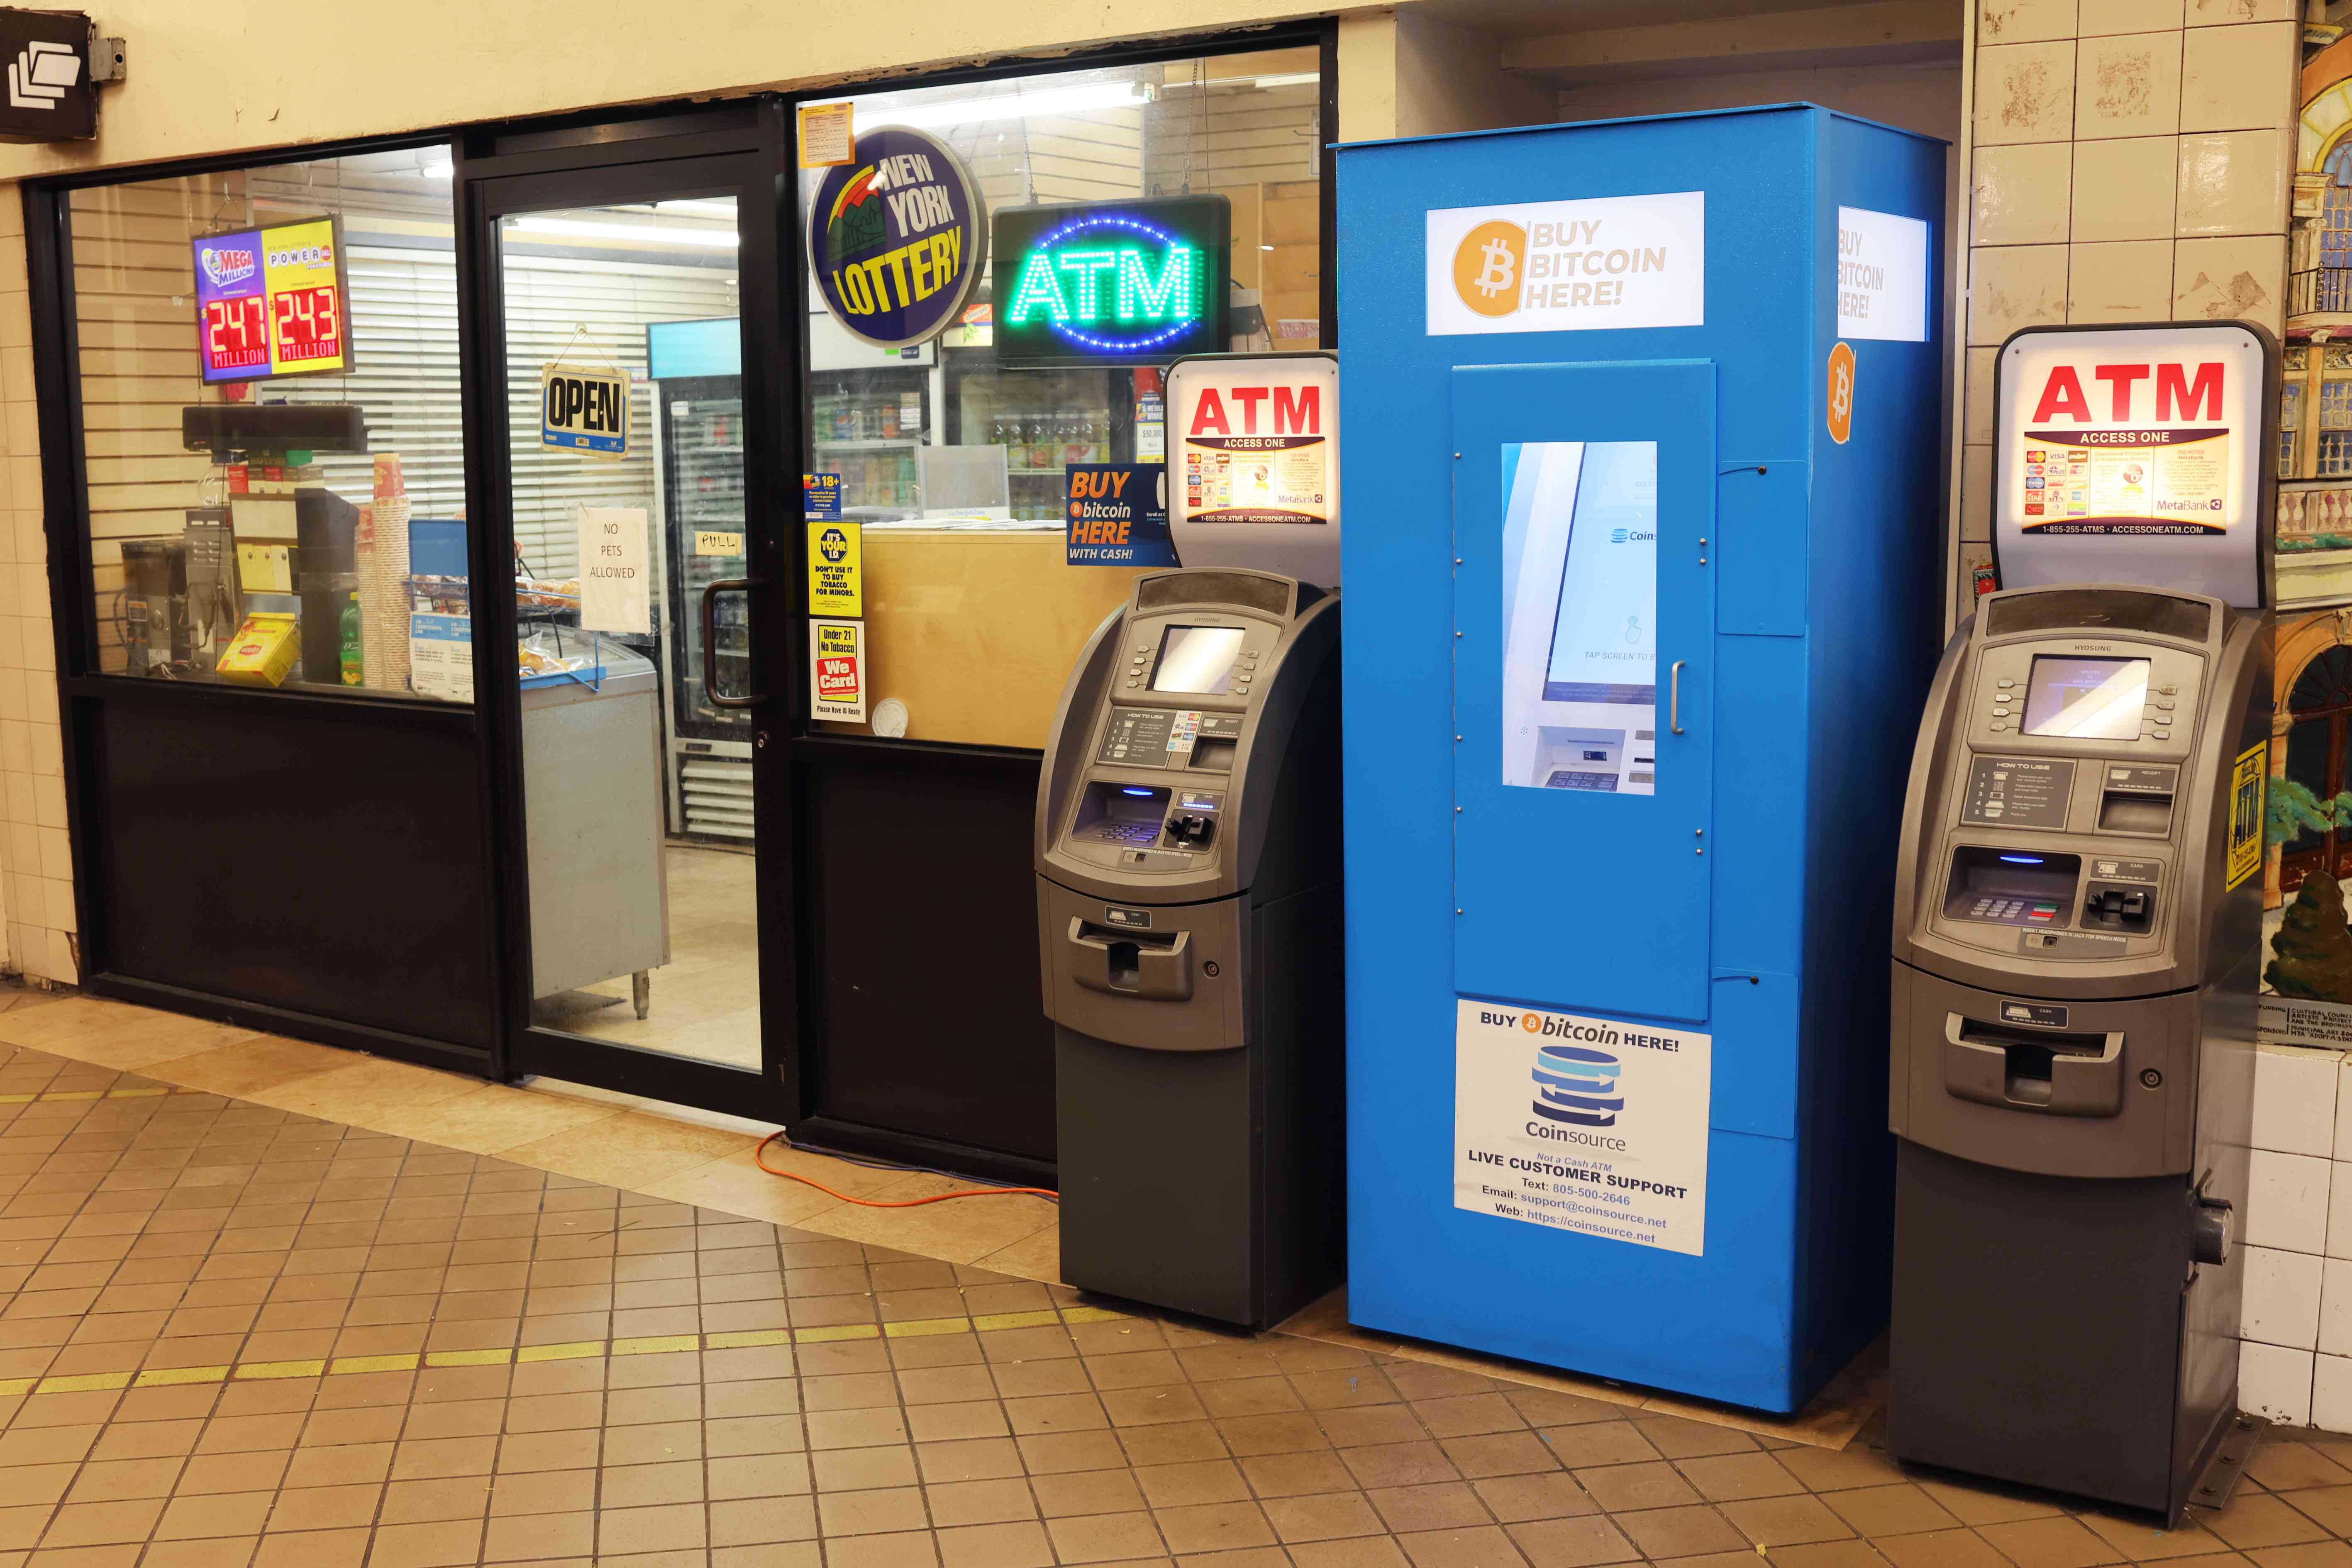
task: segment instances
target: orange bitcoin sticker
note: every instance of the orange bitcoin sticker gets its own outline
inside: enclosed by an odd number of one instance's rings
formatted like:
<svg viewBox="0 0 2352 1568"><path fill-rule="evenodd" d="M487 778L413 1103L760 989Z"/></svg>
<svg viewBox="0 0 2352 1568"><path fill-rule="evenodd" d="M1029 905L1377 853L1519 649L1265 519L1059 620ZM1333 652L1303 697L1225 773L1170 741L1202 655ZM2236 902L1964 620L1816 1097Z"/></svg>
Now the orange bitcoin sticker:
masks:
<svg viewBox="0 0 2352 1568"><path fill-rule="evenodd" d="M1521 226L1505 220L1491 220L1472 227L1457 247L1453 266L1454 287L1463 303L1475 312L1490 318L1513 314L1520 307L1528 237Z"/></svg>
<svg viewBox="0 0 2352 1568"><path fill-rule="evenodd" d="M1856 364L1854 353L1848 344L1840 341L1834 344L1828 358L1826 398L1827 427L1832 441L1841 445L1847 443L1852 432Z"/></svg>

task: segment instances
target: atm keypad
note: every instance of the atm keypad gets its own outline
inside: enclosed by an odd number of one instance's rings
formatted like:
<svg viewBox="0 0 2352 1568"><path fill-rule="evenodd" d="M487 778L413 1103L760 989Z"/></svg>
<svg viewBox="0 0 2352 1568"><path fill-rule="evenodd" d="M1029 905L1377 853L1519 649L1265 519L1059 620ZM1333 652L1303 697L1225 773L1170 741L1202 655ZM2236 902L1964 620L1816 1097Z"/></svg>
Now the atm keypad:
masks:
<svg viewBox="0 0 2352 1568"><path fill-rule="evenodd" d="M1160 825L1156 822L1142 823L1104 823L1087 830L1088 836L1099 841L1132 845L1147 846L1156 844L1160 836Z"/></svg>

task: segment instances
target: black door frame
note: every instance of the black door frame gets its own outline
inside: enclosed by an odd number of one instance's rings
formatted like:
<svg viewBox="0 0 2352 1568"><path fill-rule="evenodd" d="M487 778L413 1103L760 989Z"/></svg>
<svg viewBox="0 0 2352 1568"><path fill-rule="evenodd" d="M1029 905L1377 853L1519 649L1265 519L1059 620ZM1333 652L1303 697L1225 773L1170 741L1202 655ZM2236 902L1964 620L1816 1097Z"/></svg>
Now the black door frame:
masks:
<svg viewBox="0 0 2352 1568"><path fill-rule="evenodd" d="M783 483L798 468L798 358L782 352L782 218L776 206L785 180L782 112L773 100L751 100L635 122L587 121L557 131L476 133L461 140L455 167L467 429L470 567L476 582L495 586L511 576L510 439L499 219L509 213L732 193L737 195L745 444L746 574L761 586L751 592L751 659L765 702L753 712L754 810L759 819L777 826L756 839L762 1066L758 1072L544 1028L531 1023L530 910L520 702L509 653L519 631L513 595L489 591L474 595L476 702L491 745L503 1016L501 1078L544 1074L613 1090L771 1121L797 1119L792 1076L795 987L791 898L789 771L769 734L784 731L796 706L800 634L793 616L798 485Z"/></svg>

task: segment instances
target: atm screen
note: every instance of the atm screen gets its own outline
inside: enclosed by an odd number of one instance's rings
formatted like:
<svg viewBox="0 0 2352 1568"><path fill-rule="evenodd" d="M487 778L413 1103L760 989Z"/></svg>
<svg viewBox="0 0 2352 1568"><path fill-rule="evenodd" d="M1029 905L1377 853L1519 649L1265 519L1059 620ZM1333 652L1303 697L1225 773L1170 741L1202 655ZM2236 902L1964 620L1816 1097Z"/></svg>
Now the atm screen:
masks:
<svg viewBox="0 0 2352 1568"><path fill-rule="evenodd" d="M2022 732L2032 735L2088 739L2136 739L2139 736L2151 662L2143 658L2063 658L2036 656L2032 661Z"/></svg>
<svg viewBox="0 0 2352 1568"><path fill-rule="evenodd" d="M1162 692L1224 694L1245 633L1239 627L1171 626L1165 631L1150 689Z"/></svg>

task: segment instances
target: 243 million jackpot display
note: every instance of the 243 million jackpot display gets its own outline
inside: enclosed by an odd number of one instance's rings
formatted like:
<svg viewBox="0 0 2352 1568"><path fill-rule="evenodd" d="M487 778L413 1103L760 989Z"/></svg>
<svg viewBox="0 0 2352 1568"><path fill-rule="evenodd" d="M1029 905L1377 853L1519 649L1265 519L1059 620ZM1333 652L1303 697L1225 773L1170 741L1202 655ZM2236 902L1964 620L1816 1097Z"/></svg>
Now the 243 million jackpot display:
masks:
<svg viewBox="0 0 2352 1568"><path fill-rule="evenodd" d="M348 372L354 363L349 334L348 289L340 219L322 216L208 236L192 241L202 380L207 384L275 377Z"/></svg>

